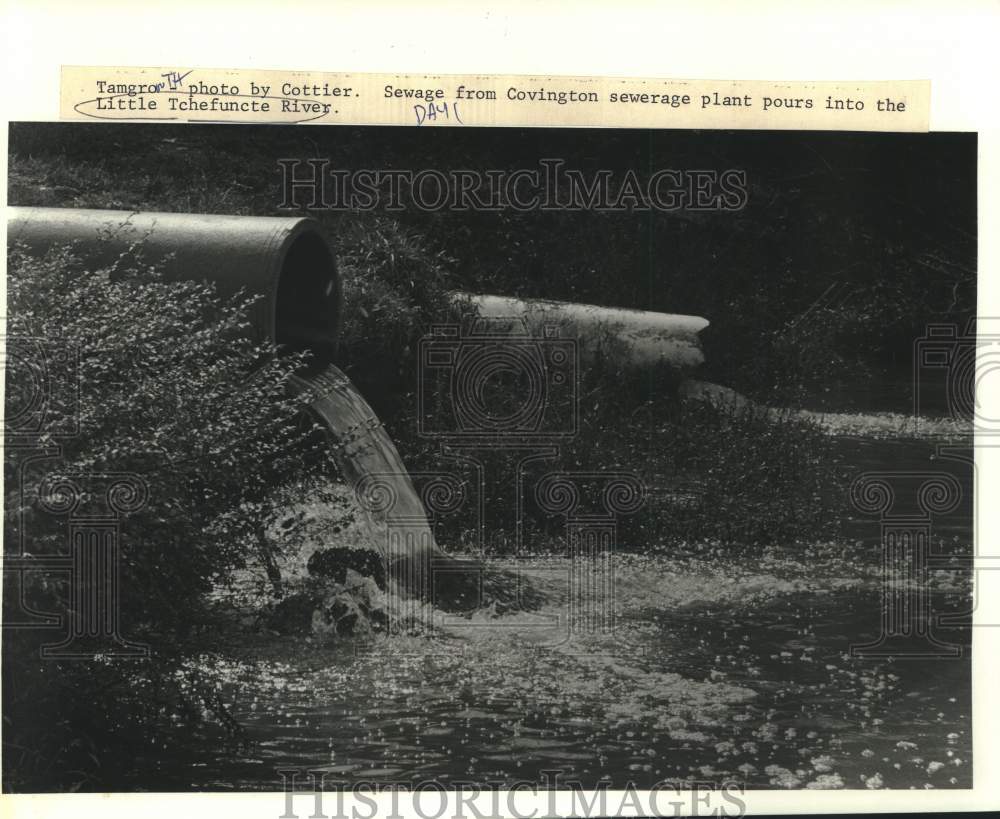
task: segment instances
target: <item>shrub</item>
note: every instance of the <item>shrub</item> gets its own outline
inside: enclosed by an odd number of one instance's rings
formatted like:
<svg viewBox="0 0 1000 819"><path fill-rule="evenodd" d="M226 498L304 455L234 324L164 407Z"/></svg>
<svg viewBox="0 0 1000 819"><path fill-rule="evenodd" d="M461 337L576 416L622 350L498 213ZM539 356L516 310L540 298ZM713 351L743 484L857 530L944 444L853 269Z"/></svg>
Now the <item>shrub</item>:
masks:
<svg viewBox="0 0 1000 819"><path fill-rule="evenodd" d="M162 715L160 703L195 697L197 714L211 697L174 676L180 661L179 640L211 619L204 592L268 550L265 533L287 514L287 487L320 480L331 473L325 441L302 411L308 396L292 397L285 387L288 377L307 362L304 354L289 355L251 338L247 316L254 300L243 294L223 297L207 282L166 282L157 268L143 261L140 246L107 268L92 269L65 247L36 259L16 248L8 256L8 336L42 339L46 350L72 350L76 355L45 360L46 384L80 383L79 397L59 400L67 391L53 391L39 435L41 445L61 444L61 455L46 466L54 477L117 472L136 472L149 488L146 505L123 519L120 572L120 618L128 637L151 644L152 660L61 663L38 662L37 640L24 632L4 641L4 760L23 767L6 772L44 789L99 786L115 755L125 760ZM8 549L23 535L31 555L66 553L66 520L46 514L34 492L19 493L14 452L6 452L5 544ZM37 582L28 591L32 605L43 611L59 611L65 597L57 584ZM25 393L30 371L10 361L7 402ZM57 438L72 412L80 431L75 437ZM157 687L159 700L137 696L137 688ZM303 531L294 524L285 528L287 541Z"/></svg>
<svg viewBox="0 0 1000 819"><path fill-rule="evenodd" d="M455 312L449 294L451 261L442 251L431 249L421 235L394 220L379 217L359 218L348 216L329 222L331 230L338 238L338 265L343 283L345 304L339 357L346 372L389 426L411 401L416 388L418 339L430 331L432 323L448 321Z"/></svg>

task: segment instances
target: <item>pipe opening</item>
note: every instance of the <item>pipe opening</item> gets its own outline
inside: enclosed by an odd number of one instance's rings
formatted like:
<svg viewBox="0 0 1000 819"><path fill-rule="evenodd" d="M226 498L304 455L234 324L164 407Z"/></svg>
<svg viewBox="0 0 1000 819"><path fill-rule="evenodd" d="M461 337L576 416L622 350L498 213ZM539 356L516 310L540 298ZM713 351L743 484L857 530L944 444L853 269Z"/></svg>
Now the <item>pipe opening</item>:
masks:
<svg viewBox="0 0 1000 819"><path fill-rule="evenodd" d="M309 350L322 362L329 362L334 356L337 345L341 296L334 258L329 246L323 237L313 230L305 230L296 237L285 253L280 271L275 304L275 342L298 350Z"/></svg>

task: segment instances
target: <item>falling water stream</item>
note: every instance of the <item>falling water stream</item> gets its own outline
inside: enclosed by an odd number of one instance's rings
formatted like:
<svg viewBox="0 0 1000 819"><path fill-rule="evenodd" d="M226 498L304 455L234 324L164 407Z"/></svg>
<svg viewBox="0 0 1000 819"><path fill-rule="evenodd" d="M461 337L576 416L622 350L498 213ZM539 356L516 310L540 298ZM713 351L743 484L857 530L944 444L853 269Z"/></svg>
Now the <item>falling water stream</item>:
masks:
<svg viewBox="0 0 1000 819"><path fill-rule="evenodd" d="M432 559L443 561L448 559L437 545L422 502L395 445L375 412L344 373L332 364L311 374L293 376L292 389L310 396L310 407L329 434L333 456L343 478L359 495L360 505L390 568L390 581L402 587L414 598L430 597L430 575L427 570Z"/></svg>
<svg viewBox="0 0 1000 819"><path fill-rule="evenodd" d="M337 465L348 484L357 488L375 475L392 491L393 517L411 524L410 538L428 548L437 549L430 528L426 521L424 507L416 492L396 447L376 414L347 376L335 366L329 365L314 374L292 376L293 389L311 396L310 407L331 434L333 450Z"/></svg>

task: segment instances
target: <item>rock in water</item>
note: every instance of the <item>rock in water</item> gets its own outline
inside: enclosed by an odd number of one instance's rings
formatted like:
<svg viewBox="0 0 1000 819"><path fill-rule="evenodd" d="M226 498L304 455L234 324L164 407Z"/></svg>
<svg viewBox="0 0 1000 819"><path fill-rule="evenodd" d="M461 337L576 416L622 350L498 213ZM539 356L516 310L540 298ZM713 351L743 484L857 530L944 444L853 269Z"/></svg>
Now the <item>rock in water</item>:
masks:
<svg viewBox="0 0 1000 819"><path fill-rule="evenodd" d="M364 637L371 633L371 625L365 613L353 595L345 590L332 592L312 614L311 630L315 636L339 638L348 637Z"/></svg>
<svg viewBox="0 0 1000 819"><path fill-rule="evenodd" d="M391 438L373 410L347 376L333 365L327 365L320 370L292 378L291 386L296 393L310 395L310 409L329 433L332 454L345 481L354 488L374 532L385 534L391 525L399 542L409 544L403 549L387 549L393 585L401 592L426 601L432 599L432 564L435 571L454 562L438 545L427 519L424 505ZM387 580L384 564L377 552L361 549L322 550L322 556L313 555L307 567L313 576L323 576L327 570L331 579L342 583L348 567L373 578L380 587L385 588ZM436 606L461 610L473 606L480 595L481 581L475 572L463 568L442 585L442 593L433 597ZM703 319L695 319L698 329L706 323ZM371 557L361 558L358 553L370 552Z"/></svg>
<svg viewBox="0 0 1000 819"><path fill-rule="evenodd" d="M278 604L268 619L268 627L282 634L304 635L310 633L323 639L363 638L384 627L388 620L385 594L376 577L385 583L384 567L378 553L368 550L356 550L340 548L324 550L313 555L308 566L312 577L307 590L286 598ZM360 569L351 568L349 561Z"/></svg>
<svg viewBox="0 0 1000 819"><path fill-rule="evenodd" d="M307 569L310 575L327 578L341 584L347 583L348 572L352 571L363 577L372 578L379 589L384 589L386 581L384 560L378 552L367 549L356 549L339 547L316 550L307 562Z"/></svg>
<svg viewBox="0 0 1000 819"><path fill-rule="evenodd" d="M387 622L385 595L372 578L363 576L354 570L347 568L343 583L331 583L329 592L313 611L310 625L312 633L316 636L337 639L348 637L369 637L373 631L384 627Z"/></svg>
<svg viewBox="0 0 1000 819"><path fill-rule="evenodd" d="M386 606L386 599L383 591L372 577L362 575L352 569L348 569L343 585L344 589L354 597L362 608L370 616L384 614Z"/></svg>

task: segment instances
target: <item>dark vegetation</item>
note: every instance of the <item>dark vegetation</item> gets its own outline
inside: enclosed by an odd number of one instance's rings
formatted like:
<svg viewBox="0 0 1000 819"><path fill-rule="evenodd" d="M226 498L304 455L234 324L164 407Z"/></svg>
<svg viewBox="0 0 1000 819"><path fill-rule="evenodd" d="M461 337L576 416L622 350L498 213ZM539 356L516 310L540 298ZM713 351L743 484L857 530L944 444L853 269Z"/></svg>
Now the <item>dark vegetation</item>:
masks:
<svg viewBox="0 0 1000 819"><path fill-rule="evenodd" d="M439 283L479 292L552 298L706 316L713 324L704 334L708 363L706 377L758 397L807 399L841 409L853 402L869 410L873 401L900 412L910 409L911 346L929 321L961 321L975 310L976 216L975 134L836 134L509 129L500 130L319 128L306 129L24 124L11 128L10 202L20 204L276 215L281 196L278 158L327 158L336 169L538 169L539 159L555 157L588 174L604 168L619 177L631 168L642 180L658 168L746 170L749 192L746 208L737 213L556 211L424 212L412 208L383 215L315 211L334 235L354 303L366 309L350 311L344 340L363 344L367 356L405 366L410 362L390 353L406 349L406 326L432 303ZM894 382L890 395L863 389L876 376ZM368 369L349 346L343 360L356 370Z"/></svg>
<svg viewBox="0 0 1000 819"><path fill-rule="evenodd" d="M37 660L40 644L58 642L53 631L7 630L4 635L4 737L5 787L60 789L96 786L110 788L137 748L151 748L166 722L184 723L212 713L226 725L227 715L215 690L183 667L184 643L218 622L206 595L219 583L265 556L262 534L281 519L288 545L307 535L311 523L287 510L292 499L311 493L320 503L331 469L327 450L303 413L305 397L289 397L287 377L302 365L302 355L281 355L270 345L251 342L246 332L250 301L243 297L222 298L207 283L164 283L157 268L133 254L125 254L109 268L88 269L67 249L55 248L43 259L26 257L16 248L8 254L8 333L14 337L45 340L44 371L30 369L40 357L15 356L8 371L8 407L22 405L18 393L32 388L32 374L50 384L81 384L79 391L55 391L42 419L41 447L62 443L61 456L30 462L39 451L6 450L4 546L10 557L22 542L24 551L38 559L67 553L66 517L46 511L37 481L74 483L94 500L81 496L82 513L109 514L100 481L78 481L72 476L132 472L146 491L146 503L123 518L119 565L120 615L129 639L156 646L152 660ZM68 616L65 573L28 572L22 587L28 608ZM21 615L14 576L5 572L4 618ZM74 418L80 434L59 438Z"/></svg>
<svg viewBox="0 0 1000 819"><path fill-rule="evenodd" d="M533 168L541 157L558 156L580 169L733 168L747 170L750 202L741 213L340 213L314 212L334 237L346 302L339 363L383 418L411 469L451 468L416 431L417 342L447 310L449 289L562 299L707 316L705 377L774 404L907 410L912 343L929 321L964 321L975 306L975 140L967 135L835 135L546 131L424 131L24 124L11 128L10 204L277 215L280 157L328 157L339 168ZM245 302L222 299L204 284L167 285L142 257L121 259L119 270L85 270L63 249L43 261L8 255L8 333L71 341L80 348L82 434L63 445L65 471L139 471L150 479L150 503L124 523L123 616L132 637L156 645L150 662L27 662L40 640L33 632L10 631L4 640L4 788L17 790L114 789L135 750L164 742L163 725L193 731L206 719L239 736L215 690L183 662L187 646L217 626L219 613L206 603L206 591L273 550L290 549L310 536L308 520L294 520L283 543L267 543L263 533L306 491L321 502L330 467L283 383L302 361L233 339L247 315ZM750 555L767 543L836 537L843 482L827 438L810 424L789 417L783 424L756 410L678 403L654 375L630 376L596 366L582 377L581 434L539 469L636 471L651 495L643 508L622 522L623 548L653 551L709 539ZM29 551L41 555L65 549L65 523L31 519L39 510L7 495L4 544L16 544L22 507L36 534ZM485 504L497 522L489 545L502 553L513 534L502 526L512 509L512 486L500 481ZM529 506L526 524L533 548L558 552L561 527ZM469 521L460 517L440 523L437 536L446 547L473 545ZM57 610L66 590L40 582L27 591L40 610ZM899 386L883 396L864 388L877 380Z"/></svg>

